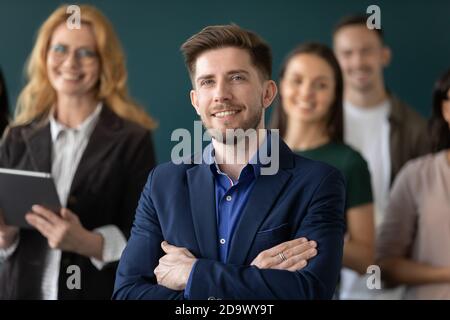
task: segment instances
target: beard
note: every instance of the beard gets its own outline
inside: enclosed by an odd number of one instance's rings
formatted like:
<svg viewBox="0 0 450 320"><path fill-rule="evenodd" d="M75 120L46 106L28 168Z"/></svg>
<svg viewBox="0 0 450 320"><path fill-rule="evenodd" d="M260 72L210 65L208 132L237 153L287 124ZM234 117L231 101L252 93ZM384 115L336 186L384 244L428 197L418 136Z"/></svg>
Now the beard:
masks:
<svg viewBox="0 0 450 320"><path fill-rule="evenodd" d="M228 126L232 123L226 120L224 123L225 128L221 129L213 128L210 122L202 116L201 117L202 123L204 127L208 132L211 137L221 143L229 145L235 145L247 136L246 132L250 129L250 131L256 131L260 123L262 116L262 112L263 108L261 104L261 106L257 108L253 108L247 119L243 119L235 128ZM231 105L224 104L220 104L215 106L211 111L215 112L226 109L237 109L244 110L244 108L236 108Z"/></svg>
<svg viewBox="0 0 450 320"><path fill-rule="evenodd" d="M348 77L350 81L345 82L356 90L362 92L367 92L372 90L374 86L374 80L373 82L374 75L374 71L371 67L367 66L363 66L365 67L360 68L360 70L352 70L350 74L346 77ZM365 81L361 82L360 80L356 79L354 74L358 72L363 71L368 79Z"/></svg>

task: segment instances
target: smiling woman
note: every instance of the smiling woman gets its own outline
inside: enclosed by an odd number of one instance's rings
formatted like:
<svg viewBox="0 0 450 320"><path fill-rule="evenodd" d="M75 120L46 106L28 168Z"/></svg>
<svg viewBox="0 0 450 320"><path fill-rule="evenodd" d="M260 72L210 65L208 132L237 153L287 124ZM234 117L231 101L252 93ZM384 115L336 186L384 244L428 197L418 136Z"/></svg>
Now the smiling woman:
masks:
<svg viewBox="0 0 450 320"><path fill-rule="evenodd" d="M360 154L349 146L343 143L343 115L342 111L343 95L343 79L340 67L331 49L319 43L306 43L297 47L289 53L282 66L280 76L280 96L277 107L273 115L271 127L280 129L280 134L294 151L300 155L311 159L325 162L339 169L345 177L347 192L347 204L346 215L347 229L343 260L343 266L364 275L368 266L372 264L374 252L374 230L371 179L367 164ZM345 283L341 280L341 290Z"/></svg>
<svg viewBox="0 0 450 320"><path fill-rule="evenodd" d="M81 14L82 30L89 29L88 33L95 38L95 51L98 56L98 62L102 62L102 67L99 71L99 77L95 89L96 98L103 99L118 115L138 123L147 128L155 128L155 121L146 114L144 110L130 99L127 90L127 72L125 66L125 57L120 43L110 22L97 9L87 5L80 6ZM29 59L27 69L28 83L19 95L14 122L17 125L29 123L33 119L48 112L56 99L56 91L50 83L51 76L47 74L48 63L55 50L59 52L55 55L61 57L61 50L68 50L67 46L54 47L57 31L64 32L67 36L70 30L64 27L69 16L66 12L66 6L62 6L51 15L40 28L36 42ZM71 38L79 39L81 30L71 29L72 34ZM53 47L49 46L52 40ZM80 52L76 55L79 59Z"/></svg>
<svg viewBox="0 0 450 320"><path fill-rule="evenodd" d="M150 131L155 126L153 120L128 95L123 51L110 23L96 8L82 4L80 29L72 29L67 26L66 6L61 7L51 14L40 29L28 65L28 82L20 94L13 123L0 148L0 167L51 173L63 208L60 212L54 212L38 203L26 214L26 221L35 228L31 230L19 230L17 226L6 226L0 214L0 260L5 260L0 272L0 299L109 299L112 294L116 266L128 238L138 198L149 172L155 163ZM80 285L75 291L68 280L75 265L80 271Z"/></svg>
<svg viewBox="0 0 450 320"><path fill-rule="evenodd" d="M383 271L382 278L392 284L406 284L405 299L436 300L450 300L450 255L446 254L449 250L450 228L450 200L449 196L450 184L450 68L435 83L432 99L432 114L429 124L430 141L432 146L433 153L411 160L404 166L394 181L387 210L385 219L381 225L376 247L376 258Z"/></svg>
<svg viewBox="0 0 450 320"><path fill-rule="evenodd" d="M49 80L52 86L58 93L69 96L91 94L92 89L96 86L99 78L99 70L100 68L99 59L96 52L96 42L92 27L88 24L84 23L83 28L70 30L63 24L59 25L55 30L51 39L47 56L47 72Z"/></svg>

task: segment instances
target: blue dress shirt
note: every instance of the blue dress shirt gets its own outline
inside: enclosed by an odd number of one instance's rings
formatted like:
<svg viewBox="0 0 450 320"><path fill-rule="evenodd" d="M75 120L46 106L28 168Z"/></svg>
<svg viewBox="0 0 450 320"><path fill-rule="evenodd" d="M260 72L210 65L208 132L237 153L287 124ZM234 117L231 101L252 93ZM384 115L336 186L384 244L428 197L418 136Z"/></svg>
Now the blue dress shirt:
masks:
<svg viewBox="0 0 450 320"><path fill-rule="evenodd" d="M212 147L209 161L211 170L214 176L216 217L217 223L218 237L217 241L218 245L220 261L226 264L227 260L229 246L240 217L244 210L246 204L257 178L260 174L261 170L261 162L257 152L252 159L242 170L237 181L235 181L225 173L221 171L214 159L214 150ZM270 131L267 131L267 135L263 143L269 155L271 151L270 138ZM184 296L188 298L191 285L191 275L186 286ZM195 267L194 263L191 274Z"/></svg>

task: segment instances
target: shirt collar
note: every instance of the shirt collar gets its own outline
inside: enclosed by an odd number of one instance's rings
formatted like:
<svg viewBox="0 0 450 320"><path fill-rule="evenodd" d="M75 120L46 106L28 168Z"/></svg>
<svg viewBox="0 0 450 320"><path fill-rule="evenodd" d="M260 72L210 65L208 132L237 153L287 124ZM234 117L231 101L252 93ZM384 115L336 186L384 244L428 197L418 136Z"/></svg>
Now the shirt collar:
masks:
<svg viewBox="0 0 450 320"><path fill-rule="evenodd" d="M346 113L351 115L355 117L365 118L370 117L368 118L379 117L386 117L390 112L391 108L391 104L389 98L376 105L369 108L365 108L359 107L355 105L348 101L344 101L344 108Z"/></svg>
<svg viewBox="0 0 450 320"><path fill-rule="evenodd" d="M59 135L62 131L69 130L75 130L79 132L85 136L89 136L92 132L96 125L103 107L103 103L99 102L94 111L79 125L75 128L69 128L63 124L57 121L54 116L54 110L51 111L49 117L50 127L52 142L54 143L57 139Z"/></svg>
<svg viewBox="0 0 450 320"><path fill-rule="evenodd" d="M247 165L242 169L240 179L243 172L248 172L247 166L253 168L253 173L255 178L259 176L261 172L261 167L268 165L269 161L266 161L268 157L270 160L271 148L271 143L267 142L271 140L271 134L270 130L266 130L266 135L262 143ZM215 174L225 174L220 169L218 165L215 160L215 152L212 142L209 149L206 154L206 163L210 165L211 171Z"/></svg>

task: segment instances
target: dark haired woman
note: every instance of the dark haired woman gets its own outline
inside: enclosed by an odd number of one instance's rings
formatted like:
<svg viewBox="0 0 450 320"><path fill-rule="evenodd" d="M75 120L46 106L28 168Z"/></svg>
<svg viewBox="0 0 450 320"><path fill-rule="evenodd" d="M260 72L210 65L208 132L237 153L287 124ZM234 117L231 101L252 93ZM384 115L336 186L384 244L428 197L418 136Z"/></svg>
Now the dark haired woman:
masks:
<svg viewBox="0 0 450 320"><path fill-rule="evenodd" d="M390 201L386 217L381 226L380 233L377 243L377 258L387 281L393 284L403 284L407 285L405 295L405 299L450 299L450 143L450 68L436 83L433 95L433 109L429 127L431 135L433 153L412 160L405 165L395 180L391 193Z"/></svg>
<svg viewBox="0 0 450 320"><path fill-rule="evenodd" d="M374 236L373 203L370 178L367 164L360 154L347 145L343 143L343 122L342 107L343 85L342 75L337 61L331 49L323 45L315 43L307 43L296 48L287 56L282 67L280 77L280 95L279 104L275 110L270 127L280 129L280 134L292 150L305 157L325 162L339 169L343 174L346 180L347 194L347 208L346 213L347 229L346 240L344 248L343 266L350 270L350 280L341 279L341 294L345 291L353 290L359 278L359 274L365 274L368 266L372 264L374 252Z"/></svg>

